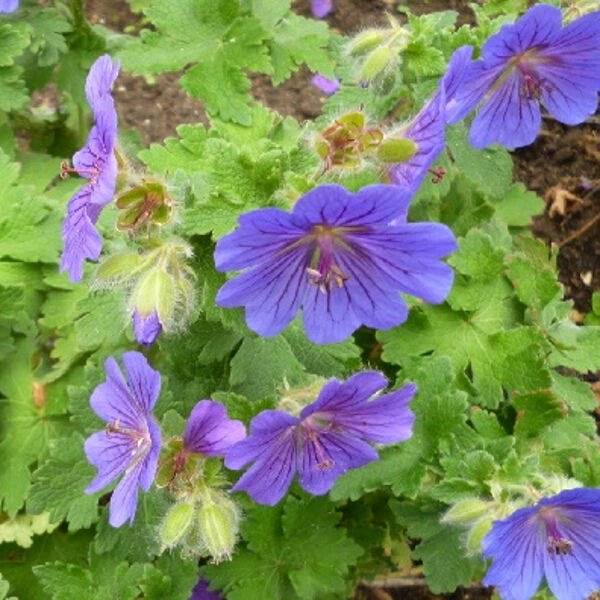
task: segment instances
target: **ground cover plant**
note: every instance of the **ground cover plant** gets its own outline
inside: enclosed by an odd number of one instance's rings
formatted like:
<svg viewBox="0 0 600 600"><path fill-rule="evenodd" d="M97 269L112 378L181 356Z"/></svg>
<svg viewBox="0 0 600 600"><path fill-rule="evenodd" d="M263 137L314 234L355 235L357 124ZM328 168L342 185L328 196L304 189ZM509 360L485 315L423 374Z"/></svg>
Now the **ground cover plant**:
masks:
<svg viewBox="0 0 600 600"><path fill-rule="evenodd" d="M386 26L366 28L347 38L333 32L321 18L335 8L331 2L312 2L313 18L298 16L285 0L153 0L130 2L143 15L138 33L120 34L85 20L82 2L0 1L0 157L3 215L0 225L0 553L0 598L337 599L351 596L358 583L391 572L421 576L434 594L481 582L507 600L552 594L560 600L582 600L600 589L600 453L590 377L600 369L600 332L595 311L577 324L557 277L556 252L531 235L529 224L545 203L513 177L513 150L535 142L544 114L570 127L594 117L600 86L600 12L591 4L492 2L472 6L474 24L458 26L456 12L389 12ZM124 71L152 77L176 72L181 88L205 105L209 123L186 123L161 144L144 145L135 131L122 131L113 95ZM251 97L251 77L261 73L279 85L305 64L328 99L314 122L283 117Z"/></svg>

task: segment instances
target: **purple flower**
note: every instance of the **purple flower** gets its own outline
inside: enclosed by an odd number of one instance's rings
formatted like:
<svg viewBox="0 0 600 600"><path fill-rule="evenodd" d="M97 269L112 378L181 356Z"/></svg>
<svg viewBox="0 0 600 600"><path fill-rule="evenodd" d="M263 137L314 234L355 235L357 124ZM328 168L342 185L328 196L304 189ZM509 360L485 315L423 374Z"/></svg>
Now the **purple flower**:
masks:
<svg viewBox="0 0 600 600"><path fill-rule="evenodd" d="M70 280L74 282L82 280L83 264L86 259L96 261L99 257L102 245L102 241L94 226L98 219L103 206L112 200L115 192L118 169L117 162L114 152L117 134L117 115L113 98L110 94L110 88L119 70L118 62L114 66L110 58L106 55L99 58L93 65L87 78L86 87L86 94L93 111L95 123L89 135L85 146L73 156L73 170L65 168L64 174L72 171L89 180L88 184L74 195L70 200L67 207L67 215L63 224L62 235L64 246L61 258L60 272L68 271Z"/></svg>
<svg viewBox="0 0 600 600"><path fill-rule="evenodd" d="M152 346L152 345L163 330L163 328L156 311L154 311L148 315L143 316L136 307L132 315L133 322L134 334L138 343L148 348Z"/></svg>
<svg viewBox="0 0 600 600"><path fill-rule="evenodd" d="M410 383L398 390L369 401L370 397L386 387L387 379L378 372L366 371L354 375L344 382L332 378L322 389L316 401L303 409L298 418L278 410L263 411L252 420L250 436L233 446L225 458L227 468L239 469L250 462L254 463L236 484L232 491L244 490L259 504L274 505L283 497L298 471L301 488L314 495L322 495L329 491L338 477L350 469L357 468L378 459L377 451L367 442L384 443L396 443L411 438L414 415L407 406L416 392L416 386Z"/></svg>
<svg viewBox="0 0 600 600"><path fill-rule="evenodd" d="M321 19L325 17L332 12L333 8L333 0L311 0L311 11L315 17Z"/></svg>
<svg viewBox="0 0 600 600"><path fill-rule="evenodd" d="M201 575L198 582L194 587L192 591L192 594L188 600L224 600L223 596L221 595L219 591L210 591L210 582L203 577Z"/></svg>
<svg viewBox="0 0 600 600"><path fill-rule="evenodd" d="M392 184L406 186L414 194L419 188L433 163L445 147L445 99L444 86L427 103L413 120L404 128L390 135L392 139L396 137L410 140L416 144L417 149L414 155L404 162L396 163L387 166L388 175Z"/></svg>
<svg viewBox="0 0 600 600"><path fill-rule="evenodd" d="M581 488L564 491L553 497L540 500L537 505L517 510L507 518L493 523L492 528L482 542L485 557L494 559L483 581L484 585L498 585L500 595L506 600L527 600L535 594L544 576L552 592L558 600L583 600L600 588L600 489Z"/></svg>
<svg viewBox="0 0 600 600"><path fill-rule="evenodd" d="M327 95L331 95L338 91L340 87L340 81L336 78L330 79L321 74L317 73L312 78L312 83Z"/></svg>
<svg viewBox="0 0 600 600"><path fill-rule="evenodd" d="M408 189L399 186L381 185L367 186L354 195L338 185L323 185L309 192L296 202L291 213L275 208L260 209L240 216L238 229L219 240L215 253L216 268L222 271L245 269L243 273L228 282L220 289L216 299L217 305L226 307L245 306L247 325L262 336L275 336L291 322L302 306L304 326L309 339L318 344L343 341L362 324L379 329L387 329L406 321L408 310L400 291L434 303L442 302L452 286L453 273L450 267L439 260L456 249L455 237L446 226L436 223L405 223L411 194Z"/></svg>
<svg viewBox="0 0 600 600"><path fill-rule="evenodd" d="M13 12L17 10L19 6L19 0L0 0L0 13L9 13Z"/></svg>
<svg viewBox="0 0 600 600"><path fill-rule="evenodd" d="M246 433L244 425L240 421L229 419L225 407L219 403L208 400L202 400L196 404L187 422L183 440L183 446L186 451L211 456L225 456L231 446L245 438Z"/></svg>
<svg viewBox="0 0 600 600"><path fill-rule="evenodd" d="M539 130L541 122L540 102L558 121L570 125L579 124L595 112L598 104L597 93L600 88L600 10L586 15L561 28L561 10L548 5L541 4L531 7L514 25L504 25L498 33L487 40L482 49L482 59L471 63L468 67L454 100L457 105L450 122L456 122L479 105L479 111L471 126L469 142L478 149L496 142L511 148L527 145L533 142Z"/></svg>
<svg viewBox="0 0 600 600"><path fill-rule="evenodd" d="M98 416L107 422L106 430L92 435L86 440L84 448L89 462L98 468L98 474L89 486L85 489L85 493L94 493L108 485L123 473L122 478L113 492L110 504L109 523L114 527L118 527L128 520L132 524L136 511L138 486L147 492L155 476L161 444L161 431L150 414L159 396L161 382L160 374L149 366L145 357L136 351L123 354L123 362L127 379L124 378L115 360L111 357L105 362L107 379L95 389L90 399L91 406Z"/></svg>

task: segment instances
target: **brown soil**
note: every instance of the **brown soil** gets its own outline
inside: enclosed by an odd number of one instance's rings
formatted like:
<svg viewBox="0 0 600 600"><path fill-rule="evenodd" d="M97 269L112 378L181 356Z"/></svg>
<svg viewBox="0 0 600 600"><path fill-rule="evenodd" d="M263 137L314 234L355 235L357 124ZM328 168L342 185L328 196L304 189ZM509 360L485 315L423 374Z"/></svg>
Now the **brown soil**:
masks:
<svg viewBox="0 0 600 600"><path fill-rule="evenodd" d="M572 299L576 310L575 317L590 310L592 293L600 288L600 118L597 114L580 127L566 127L550 119L544 119L542 130L535 144L514 152L515 164L514 177L547 201L545 213L534 220L532 231L550 246L558 246L559 279L564 284L566 297ZM189 98L177 84L178 74L159 75L151 86L142 78L123 73L119 77L115 91L121 127L134 129L139 133L144 144L160 143L167 137L174 136L178 124L206 121L201 102ZM416 0L409 2L394 0L335 0L335 11L327 20L336 31L349 34L373 25L386 23L385 11L397 14L396 5L407 3L415 14L451 9L460 11L462 23L471 21L467 0ZM283 115L291 115L301 121L317 117L325 97L309 81L311 73L304 69L276 89L262 75L253 79L253 90L255 97ZM121 31L140 20L131 13L125 0L92 0L87 2L88 17L92 22L101 23L114 30ZM355 600L431 600L435 598L420 581L411 581L409 585L384 584L378 587L360 586ZM492 594L485 588L473 587L442 596L450 600L488 600ZM309 0L297 0L294 7L301 15L310 16Z"/></svg>

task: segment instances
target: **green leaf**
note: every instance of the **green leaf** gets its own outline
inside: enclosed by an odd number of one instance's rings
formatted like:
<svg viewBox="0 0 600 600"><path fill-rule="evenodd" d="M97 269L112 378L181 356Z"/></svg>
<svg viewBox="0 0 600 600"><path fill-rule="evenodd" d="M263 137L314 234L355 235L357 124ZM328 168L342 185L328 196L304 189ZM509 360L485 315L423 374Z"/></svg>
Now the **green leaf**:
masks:
<svg viewBox="0 0 600 600"><path fill-rule="evenodd" d="M459 585L470 585L475 569L476 561L467 557L461 539L463 535L459 528L443 524L440 520L445 510L437 505L422 507L409 502L399 502L391 499L390 506L399 523L407 527L407 533L410 537L422 539L413 552L413 558L423 561L423 571L428 585L432 592L437 594L454 591Z"/></svg>
<svg viewBox="0 0 600 600"><path fill-rule="evenodd" d="M30 43L30 39L29 32L26 25L17 23L0 23L0 67L9 67L15 64L14 58L20 55L23 51Z"/></svg>
<svg viewBox="0 0 600 600"><path fill-rule="evenodd" d="M9 158L0 152L0 191L2 195L3 211L0 220L0 257L8 257L26 262L57 262L59 252L62 245L60 237L60 221L57 214L51 212L40 199L32 196L32 188L28 186L10 185L15 181L18 171L17 165L9 163Z"/></svg>
<svg viewBox="0 0 600 600"><path fill-rule="evenodd" d="M453 164L453 169L462 174L478 187L484 195L499 199L503 198L511 186L513 162L509 152L498 144L483 150L476 150L468 143L466 126L462 123L448 128L446 133L448 146L452 154Z"/></svg>
<svg viewBox="0 0 600 600"><path fill-rule="evenodd" d="M565 412L562 404L556 396L550 392L535 392L533 393L515 395L511 402L517 412L517 418L514 433L517 438L528 438L540 436L544 431L548 427L556 421L565 417Z"/></svg>
<svg viewBox="0 0 600 600"><path fill-rule="evenodd" d="M64 433L66 422L66 416L56 404L63 402L62 398L51 395L52 386L48 386L43 395L34 395L35 388L31 370L31 360L36 349L29 340L19 339L16 352L5 359L0 372L0 392L5 396L0 401L0 421L3 425L2 438L0 442L0 499L6 512L13 517L23 504L30 485L29 466L47 456L50 440Z"/></svg>
<svg viewBox="0 0 600 600"><path fill-rule="evenodd" d="M83 598L94 598L94 600L111 600L115 598L122 600L132 600L139 598L140 586L143 575L143 565L139 564L130 565L125 562L116 565L111 561L110 568L103 572L92 572L77 565L56 562L34 567L34 572L40 580L46 591L52 595L53 600L79 600Z"/></svg>
<svg viewBox="0 0 600 600"><path fill-rule="evenodd" d="M321 598L328 592L346 596L345 577L362 552L361 548L347 536L344 530L338 526L341 516L326 498L311 498L303 501L289 496L280 507L269 508L255 505L242 526L243 537L248 541L248 547L238 550L231 562L202 568L203 573L207 575L215 587L222 588L229 600L240 600L249 598L280 599L292 600L298 598L305 600Z"/></svg>
<svg viewBox="0 0 600 600"><path fill-rule="evenodd" d="M383 448L378 451L379 460L370 463L361 468L348 471L337 480L330 493L331 500L335 502L346 500L356 500L365 494L386 487L391 487L395 495L404 495L408 497L414 497L420 489L426 474L426 467L418 442L410 440L401 444Z"/></svg>
<svg viewBox="0 0 600 600"><path fill-rule="evenodd" d="M148 18L156 28L157 32L143 31L139 42L130 42L120 55L126 69L131 69L138 74L180 70L188 65L191 57L197 57L197 63L187 70L179 83L193 96L204 101L208 114L219 114L223 119L250 124L251 114L247 105L252 98L247 92L251 84L243 69L266 72L271 67L264 41L268 37L259 20L241 9L237 0L216 0L208 5L190 0L166 0L154 4L145 11Z"/></svg>
<svg viewBox="0 0 600 600"><path fill-rule="evenodd" d="M39 66L52 66L58 62L60 56L68 50L64 34L69 32L73 29L70 24L62 14L57 10L53 8L47 8L32 13L28 19L28 23L32 28L32 39L30 47L30 51L38 55L38 62Z"/></svg>
<svg viewBox="0 0 600 600"><path fill-rule="evenodd" d="M143 579L140 586L146 600L188 600L192 589L198 580L198 571L195 561L184 560L175 555L164 554L157 560L155 565L145 564L144 568Z"/></svg>
<svg viewBox="0 0 600 600"><path fill-rule="evenodd" d="M0 67L0 110L7 112L20 109L29 102L29 95L23 80L23 75L24 71L21 67L15 66L9 67Z"/></svg>
<svg viewBox="0 0 600 600"><path fill-rule="evenodd" d="M290 345L293 353L298 360L305 368L307 372L325 377L345 377L352 369L356 370L360 368L360 349L350 340L343 342L318 346L313 344L308 340L301 324L296 320L283 331L282 335Z"/></svg>
<svg viewBox="0 0 600 600"><path fill-rule="evenodd" d="M48 512L45 512L37 515L23 514L18 514L14 519L0 520L0 543L7 543L14 542L24 548L29 548L33 543L33 536L51 532L58 527L59 523L55 521L50 521Z"/></svg>
<svg viewBox="0 0 600 600"><path fill-rule="evenodd" d="M66 520L69 524L69 532L90 527L97 517L97 497L83 493L84 488L92 481L94 474L94 469L87 461L83 452L83 439L80 435L75 433L71 437L58 439L51 445L51 456L34 474L34 482L29 492L27 500L27 510L35 515L45 511L49 511L51 522Z"/></svg>
<svg viewBox="0 0 600 600"><path fill-rule="evenodd" d="M554 345L550 358L550 366L561 366L574 369L582 373L589 371L594 372L600 370L600 345L598 341L600 337L600 326L578 326L567 320L563 320L552 325L548 330L549 335Z"/></svg>
<svg viewBox="0 0 600 600"><path fill-rule="evenodd" d="M111 292L86 297L79 301L77 306L80 316L75 323L75 330L77 347L78 351L94 350L102 345L106 349L114 346L122 338L126 325L125 308L123 299L120 293Z"/></svg>
<svg viewBox="0 0 600 600"><path fill-rule="evenodd" d="M34 537L34 545L27 549L23 549L15 544L0 544L0 560L2 564L2 572L11 585L11 592L23 600L34 598L38 600L56 600L46 593L37 577L32 576L32 569L38 566L51 561L58 561L75 564L85 568L91 536L90 531L81 531L74 534L69 534L58 528L53 533ZM91 596L81 595L78 600Z"/></svg>
<svg viewBox="0 0 600 600"><path fill-rule="evenodd" d="M541 214L545 207L544 201L536 194L526 189L522 183L514 183L500 199L493 197L493 203L496 209L496 216L509 226L518 227L528 227L531 223L532 217Z"/></svg>
<svg viewBox="0 0 600 600"><path fill-rule="evenodd" d="M108 525L108 512L106 508L98 525L94 548L95 552L101 555L106 555L112 560L117 561L144 562L151 561L161 553L159 537L156 533L158 526L167 512L171 501L163 490L152 489L149 493L139 493L137 508L133 524L117 528ZM95 494L96 500L100 494Z"/></svg>
<svg viewBox="0 0 600 600"><path fill-rule="evenodd" d="M292 385L301 381L304 374L304 367L297 359L286 339L282 335L272 338L246 338L231 361L231 371L230 380L233 391L243 395L250 400L259 400L265 397L274 395L278 388L282 387L285 381Z"/></svg>
<svg viewBox="0 0 600 600"><path fill-rule="evenodd" d="M331 36L326 24L317 20L304 18L294 13L289 10L289 2L280 2L278 8L274 10L274 3L269 0L254 0L253 5L254 14L259 18L264 28L269 34L266 44L269 49L272 66L272 72L271 76L273 83L277 85L289 77L293 71L297 70L301 64L305 63L311 71L321 73L329 77L333 77L333 61L327 49ZM287 10L283 10L287 3Z"/></svg>
<svg viewBox="0 0 600 600"><path fill-rule="evenodd" d="M593 412L596 406L596 399L593 391L588 383L577 378L564 376L554 370L552 373L552 390L571 410L576 411Z"/></svg>

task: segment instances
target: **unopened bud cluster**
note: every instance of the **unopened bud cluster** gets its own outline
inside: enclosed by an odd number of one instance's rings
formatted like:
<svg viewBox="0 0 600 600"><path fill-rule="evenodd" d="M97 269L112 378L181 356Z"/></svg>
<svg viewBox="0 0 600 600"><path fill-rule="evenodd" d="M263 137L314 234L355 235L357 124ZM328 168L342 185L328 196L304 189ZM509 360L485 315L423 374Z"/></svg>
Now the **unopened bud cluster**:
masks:
<svg viewBox="0 0 600 600"><path fill-rule="evenodd" d="M366 160L371 160L379 164L386 165L404 162L410 159L419 149L414 141L401 137L396 133L386 134L380 129L367 127L367 116L360 110L346 113L335 119L333 123L319 134L315 142L315 149L323 162L325 172L335 167L343 169L357 169L364 166Z"/></svg>
<svg viewBox="0 0 600 600"><path fill-rule="evenodd" d="M374 81L388 70L397 65L400 60L401 54L406 48L410 42L411 36L410 32L403 28L393 16L389 15L390 28L370 28L360 33L349 41L346 50L349 55L360 57L362 61L358 71L359 75L358 79L360 83L365 85Z"/></svg>
<svg viewBox="0 0 600 600"><path fill-rule="evenodd" d="M176 501L167 513L161 526L160 533L161 546L166 549L180 548L184 556L211 556L213 561L217 563L231 558L238 534L240 519L240 510L229 494L221 489L226 482L221 473L221 462L186 450L180 440L171 440L157 476L157 484L173 491Z"/></svg>

